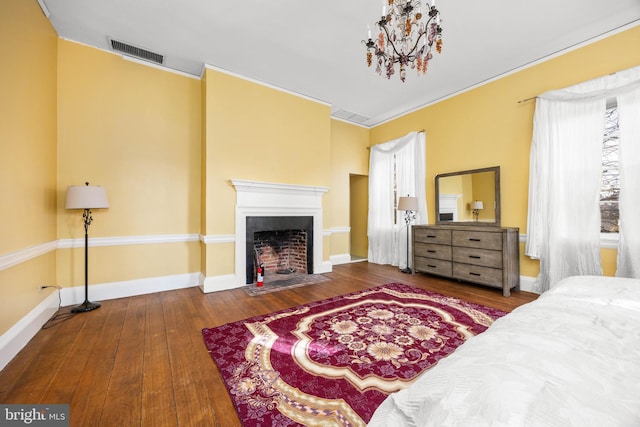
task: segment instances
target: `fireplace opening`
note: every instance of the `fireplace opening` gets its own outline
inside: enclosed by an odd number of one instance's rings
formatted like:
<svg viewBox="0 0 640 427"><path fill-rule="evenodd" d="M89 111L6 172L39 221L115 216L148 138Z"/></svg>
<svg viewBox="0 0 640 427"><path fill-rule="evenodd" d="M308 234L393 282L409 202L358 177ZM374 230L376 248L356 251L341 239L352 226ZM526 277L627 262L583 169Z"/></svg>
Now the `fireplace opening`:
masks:
<svg viewBox="0 0 640 427"><path fill-rule="evenodd" d="M307 247L307 240L306 231L302 230L276 230L274 231L265 231L254 233L254 243L255 261L256 265L263 264L265 278L270 278L274 275L289 275L294 273L307 274L307 261L306 257Z"/></svg>
<svg viewBox="0 0 640 427"><path fill-rule="evenodd" d="M264 264L264 282L269 282L284 278L288 275L303 274L313 274L313 217L246 217L246 284L252 284L256 281L257 267L260 263Z"/></svg>

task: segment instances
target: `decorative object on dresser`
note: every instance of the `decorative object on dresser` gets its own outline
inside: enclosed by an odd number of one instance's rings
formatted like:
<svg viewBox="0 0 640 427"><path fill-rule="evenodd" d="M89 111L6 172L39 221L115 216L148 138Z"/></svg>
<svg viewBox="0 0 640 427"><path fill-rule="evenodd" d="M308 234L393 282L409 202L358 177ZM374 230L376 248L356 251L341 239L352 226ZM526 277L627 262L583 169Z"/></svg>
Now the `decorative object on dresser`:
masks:
<svg viewBox="0 0 640 427"><path fill-rule="evenodd" d="M451 225L414 225L412 229L413 253L413 272L423 272L502 289L503 295L508 298L511 289L519 290L520 281L519 262L519 229L511 227L506 228L498 227Z"/></svg>
<svg viewBox="0 0 640 427"><path fill-rule="evenodd" d="M410 197L409 195L406 197L401 197L399 198L397 210L400 211L405 211L405 219L407 234L406 251L407 249L407 264L405 268L400 270L403 273L412 273L409 262L409 252L410 230L410 226L411 222L415 219L418 208L418 199L415 197Z"/></svg>

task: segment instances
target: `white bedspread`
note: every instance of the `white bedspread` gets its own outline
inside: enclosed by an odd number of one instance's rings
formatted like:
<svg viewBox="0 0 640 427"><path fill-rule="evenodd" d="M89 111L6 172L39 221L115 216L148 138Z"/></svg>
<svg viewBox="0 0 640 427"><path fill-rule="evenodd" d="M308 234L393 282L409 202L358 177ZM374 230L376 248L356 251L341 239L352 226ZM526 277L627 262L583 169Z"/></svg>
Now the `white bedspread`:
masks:
<svg viewBox="0 0 640 427"><path fill-rule="evenodd" d="M369 423L370 427L385 426L451 426L474 427L561 426L640 427L640 280L605 277L581 276L565 280L533 302L520 307L497 321L484 333L470 339L407 388L389 396L377 410Z"/></svg>

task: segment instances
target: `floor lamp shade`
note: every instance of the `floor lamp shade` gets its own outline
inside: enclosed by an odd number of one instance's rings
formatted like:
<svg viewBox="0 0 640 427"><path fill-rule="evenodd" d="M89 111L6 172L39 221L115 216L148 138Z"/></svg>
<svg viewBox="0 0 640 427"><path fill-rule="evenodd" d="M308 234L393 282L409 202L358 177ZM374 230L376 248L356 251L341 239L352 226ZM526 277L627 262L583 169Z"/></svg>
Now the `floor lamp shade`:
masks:
<svg viewBox="0 0 640 427"><path fill-rule="evenodd" d="M100 307L100 303L94 302L90 302L88 298L88 228L92 221L91 209L109 208L106 192L104 188L99 186L90 186L88 182L83 186L70 186L67 188L65 205L65 209L83 209L83 220L85 232L85 243L84 247L85 263L85 299L83 303L73 308L70 312L77 313L90 311Z"/></svg>
<svg viewBox="0 0 640 427"><path fill-rule="evenodd" d="M100 186L92 186L88 185L80 186L71 186L67 187L65 206L66 209L75 209L108 208L109 206L105 188Z"/></svg>
<svg viewBox="0 0 640 427"><path fill-rule="evenodd" d="M417 197L400 197L398 203L398 205L397 210L406 211L418 211L418 201Z"/></svg>

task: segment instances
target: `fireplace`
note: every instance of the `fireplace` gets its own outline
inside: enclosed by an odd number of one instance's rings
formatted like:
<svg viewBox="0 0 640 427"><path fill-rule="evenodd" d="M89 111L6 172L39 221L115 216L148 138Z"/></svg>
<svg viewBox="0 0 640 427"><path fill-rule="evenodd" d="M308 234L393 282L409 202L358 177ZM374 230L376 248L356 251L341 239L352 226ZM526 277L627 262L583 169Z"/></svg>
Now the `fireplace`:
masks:
<svg viewBox="0 0 640 427"><path fill-rule="evenodd" d="M297 273L304 274L313 274L313 233L313 216L292 217L278 216L246 216L246 222L245 248L246 254L246 284L251 284L255 281L257 263L263 262L265 268L265 282L276 275L281 275Z"/></svg>
<svg viewBox="0 0 640 427"><path fill-rule="evenodd" d="M247 242L258 229L247 232L248 218L254 217L285 218L284 222L299 221L293 218L304 218L305 226L275 226L277 230L282 231L286 229L301 230L306 230L307 250L307 271L311 274L320 274L333 271L331 261L323 261L323 241L324 237L323 222L322 196L329 190L325 187L272 183L232 179L231 183L236 191L235 235L231 237L235 247L235 270L233 275L228 275L212 278L205 278L202 286L203 292L209 292L243 286L253 281L255 264L253 244ZM249 250L252 256L246 256ZM306 223L311 218L311 225Z"/></svg>

